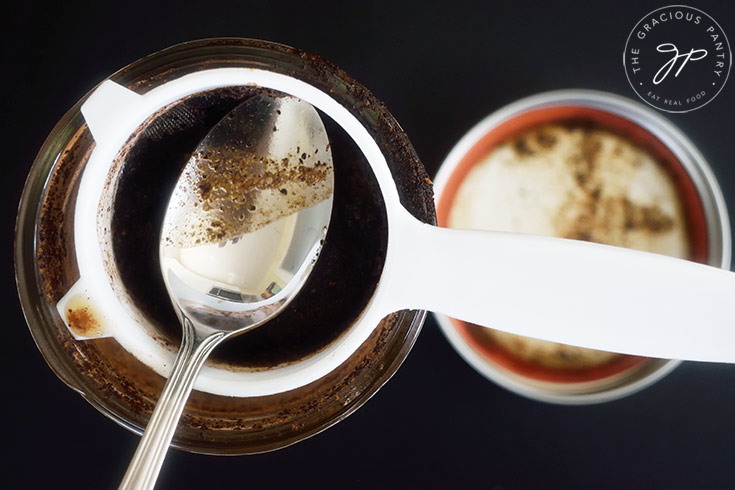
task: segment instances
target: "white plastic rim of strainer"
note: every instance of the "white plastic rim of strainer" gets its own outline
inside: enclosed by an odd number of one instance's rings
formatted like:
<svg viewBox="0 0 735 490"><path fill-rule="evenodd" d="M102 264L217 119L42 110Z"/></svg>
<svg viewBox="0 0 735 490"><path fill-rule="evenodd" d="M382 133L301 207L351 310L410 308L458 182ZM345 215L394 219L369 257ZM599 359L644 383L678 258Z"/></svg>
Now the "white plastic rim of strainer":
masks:
<svg viewBox="0 0 735 490"><path fill-rule="evenodd" d="M110 167L128 139L148 118L164 107L191 94L222 87L250 85L272 89L300 98L320 110L340 125L355 142L369 162L387 207L403 209L399 202L398 192L382 152L365 127L344 107L328 94L301 80L265 70L249 68L216 68L185 75L156 87L143 95L139 95L109 80L103 82L89 97L82 107L82 112L95 140L95 145L81 178L75 215L76 253L81 278L77 288L91 296L104 313L108 333L137 358L163 376L168 376L175 354L164 347L152 337L148 331L134 320L135 315L130 306L119 300L105 272L100 235L105 223L98 222L99 206ZM292 364L256 372L232 371L205 366L196 381L194 389L219 395L244 397L263 396L292 390L312 382L328 374L349 358L368 337L386 314L391 313L390 308L366 308L348 331L322 351L304 360ZM384 288L379 284L374 294L372 304L380 304ZM388 229L394 228L401 215L388 213ZM384 267L391 268L389 251Z"/></svg>

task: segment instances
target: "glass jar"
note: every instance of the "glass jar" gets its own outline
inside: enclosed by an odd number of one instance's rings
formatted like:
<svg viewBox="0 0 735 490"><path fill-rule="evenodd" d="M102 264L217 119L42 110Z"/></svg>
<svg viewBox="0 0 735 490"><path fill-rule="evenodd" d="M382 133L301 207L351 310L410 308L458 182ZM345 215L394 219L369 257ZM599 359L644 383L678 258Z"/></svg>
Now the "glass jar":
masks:
<svg viewBox="0 0 735 490"><path fill-rule="evenodd" d="M129 430L141 433L163 388L165 372L177 349L177 338L155 328L159 319L141 306L121 270L107 223L112 223L122 169L157 116L204 92L232 85L205 82L188 90L187 96L174 99L131 131L116 125L116 114L106 114L107 127L91 131L86 119L95 108L95 99L111 81L133 98L150 94L173 82L196 79L193 75L225 69L243 73L252 70L292 80L327 94L365 129L385 157L403 205L416 217L431 224L435 220L431 184L406 135L384 106L356 81L324 59L286 46L262 41L242 39L213 39L180 44L137 61L117 72L73 106L51 132L33 164L22 195L17 222L15 249L17 285L26 319L37 346L54 372L102 413ZM343 363L305 384L295 384L245 395L206 385L196 385L182 417L172 445L186 450L212 454L244 454L272 450L298 442L340 421L366 402L396 371L412 347L426 315L424 311L402 311L389 315L374 325L368 339L347 354ZM84 309L101 328L83 333L75 329L63 312L72 310L67 296L81 281L90 259L79 250L91 250L104 256L104 269L94 272L107 282L98 286L116 291L123 298L125 318L110 314L105 304L90 298ZM96 201L97 238L87 232L93 225L80 218L89 200L79 194L92 157L102 151L101 133L113 132L125 142L109 165L105 176L109 201ZM282 363L293 372L309 367L314 357L324 353L360 320L361 307L370 300L375 284L357 274L345 291L357 290L353 316L345 329L315 348L315 355ZM147 341L163 354L152 360L124 346L104 325L108 321L118 326L123 323L148 335ZM206 367L205 377L221 375L231 381L241 374L266 377L284 366L240 367L216 358ZM348 244L333 241L334 255L340 256ZM385 254L385 246L379 241L372 254ZM376 257L376 273L380 276L383 257ZM127 111L125 98L117 101L119 111ZM376 209L382 209L380 193L375 192ZM99 293L89 286L83 293L91 297ZM238 88L258 89L250 82Z"/></svg>

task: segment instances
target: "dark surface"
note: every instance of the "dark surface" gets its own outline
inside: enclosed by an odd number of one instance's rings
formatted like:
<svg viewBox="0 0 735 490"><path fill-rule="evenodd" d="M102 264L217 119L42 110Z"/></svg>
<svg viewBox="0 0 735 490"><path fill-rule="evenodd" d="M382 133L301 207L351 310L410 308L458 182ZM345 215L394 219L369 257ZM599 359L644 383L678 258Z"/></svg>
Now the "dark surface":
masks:
<svg viewBox="0 0 735 490"><path fill-rule="evenodd" d="M577 87L604 90L635 98L622 68L622 51L630 29L646 13L660 6L661 2L580 3L540 2L414 4L364 2L327 4L272 2L178 2L171 5L93 2L19 3L10 8L0 40L4 73L2 81L4 226L2 273L6 308L3 405L5 453L0 486L7 488L116 488L139 439L111 422L60 382L46 365L26 329L13 283L12 250L14 215L25 175L43 140L63 113L105 76L140 57L184 40L220 36L255 37L293 45L326 57L358 79L386 103L410 137L432 176L451 147L475 122L506 103L543 90ZM396 376L356 414L316 437L275 453L244 457L206 457L172 450L163 469L157 488L275 488L279 487L414 488L735 488L735 366L688 363L649 389L620 401L585 407L554 406L523 399L490 383L465 364L444 339L433 320L428 320L414 350ZM735 81L731 81L711 104L691 113L667 116L692 138L712 164L730 206L735 206L735 177L732 146ZM713 16L735 42L735 7L725 2L696 2L692 4Z"/></svg>

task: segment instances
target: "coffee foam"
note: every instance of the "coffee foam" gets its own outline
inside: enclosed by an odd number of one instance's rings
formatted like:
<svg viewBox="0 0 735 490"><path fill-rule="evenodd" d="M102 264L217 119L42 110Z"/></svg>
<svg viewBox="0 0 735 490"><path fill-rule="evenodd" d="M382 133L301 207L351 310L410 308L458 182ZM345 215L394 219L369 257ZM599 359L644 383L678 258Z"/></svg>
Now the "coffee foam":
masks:
<svg viewBox="0 0 735 490"><path fill-rule="evenodd" d="M584 240L689 259L690 248L682 202L672 178L656 159L626 138L604 129L547 124L526 131L496 146L468 172L457 192L448 219L448 227L533 234ZM610 353L538 340L493 330L477 332L520 358L553 369L579 369L602 365L619 356Z"/></svg>
<svg viewBox="0 0 735 490"><path fill-rule="evenodd" d="M448 221L449 227L524 233L585 240L684 258L689 257L689 243L682 203L673 180L651 155L625 138L601 129L568 128L557 125L547 125L524 133L496 147L467 174L455 197Z"/></svg>

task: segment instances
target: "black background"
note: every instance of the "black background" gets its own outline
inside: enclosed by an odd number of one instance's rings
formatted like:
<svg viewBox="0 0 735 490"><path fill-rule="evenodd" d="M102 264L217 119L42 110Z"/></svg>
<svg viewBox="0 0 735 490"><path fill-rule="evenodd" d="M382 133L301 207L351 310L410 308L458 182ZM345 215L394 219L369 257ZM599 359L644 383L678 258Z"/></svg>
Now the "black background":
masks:
<svg viewBox="0 0 735 490"><path fill-rule="evenodd" d="M358 79L386 103L410 137L432 176L454 143L478 120L508 102L543 90L586 87L635 97L623 72L622 55L627 34L644 14L666 4L658 2L445 2L439 3L367 2L222 2L212 0L163 4L152 2L17 2L3 14L1 41L3 74L0 78L2 119L3 283L5 313L3 324L3 455L0 488L115 488L137 444L138 437L112 423L59 381L45 364L25 326L13 280L12 244L15 213L23 182L34 157L53 125L82 95L115 70L143 56L184 40L221 36L255 37L290 44L326 57ZM693 488L704 489L735 488L735 366L687 363L659 383L626 399L601 405L577 407L554 406L524 399L495 386L465 364L445 340L431 317L405 364L382 390L354 415L318 436L277 452L245 457L202 456L171 450L160 477L158 488L278 488L289 487L404 488ZM693 139L712 165L731 207L735 205L735 174L732 153L735 81L731 81L713 102L695 112L667 116ZM711 14L735 42L735 8L730 3L697 2L690 4Z"/></svg>

